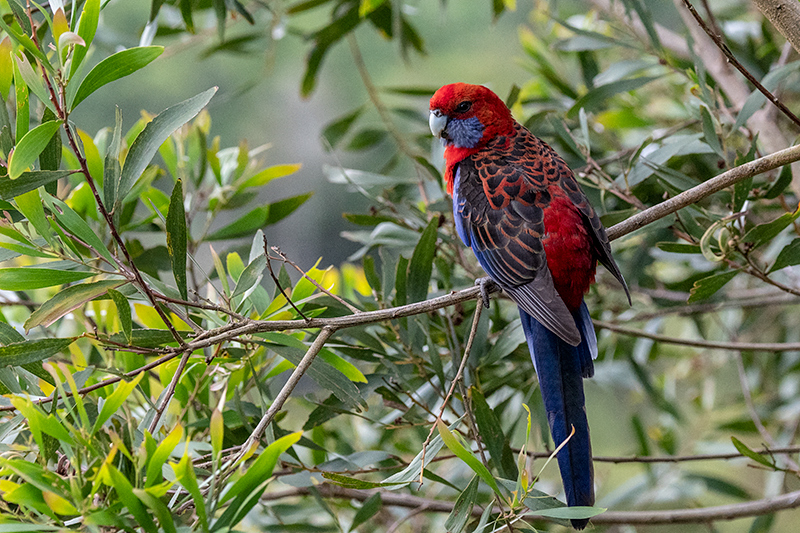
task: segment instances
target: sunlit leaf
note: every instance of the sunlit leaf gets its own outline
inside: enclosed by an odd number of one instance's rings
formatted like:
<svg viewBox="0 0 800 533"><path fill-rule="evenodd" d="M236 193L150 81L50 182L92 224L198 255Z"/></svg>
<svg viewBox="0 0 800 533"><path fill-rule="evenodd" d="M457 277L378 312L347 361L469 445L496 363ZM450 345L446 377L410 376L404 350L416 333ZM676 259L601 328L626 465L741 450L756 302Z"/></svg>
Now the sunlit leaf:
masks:
<svg viewBox="0 0 800 533"><path fill-rule="evenodd" d="M26 331L40 325L47 327L63 316L93 299L105 294L109 289L113 289L125 284L126 280L106 280L90 283L78 284L61 290L35 310L23 324Z"/></svg>
<svg viewBox="0 0 800 533"><path fill-rule="evenodd" d="M15 179L21 176L36 160L47 145L51 138L59 129L61 125L61 121L51 121L40 125L26 133L18 142L16 148L9 159L8 166L8 174L11 179Z"/></svg>

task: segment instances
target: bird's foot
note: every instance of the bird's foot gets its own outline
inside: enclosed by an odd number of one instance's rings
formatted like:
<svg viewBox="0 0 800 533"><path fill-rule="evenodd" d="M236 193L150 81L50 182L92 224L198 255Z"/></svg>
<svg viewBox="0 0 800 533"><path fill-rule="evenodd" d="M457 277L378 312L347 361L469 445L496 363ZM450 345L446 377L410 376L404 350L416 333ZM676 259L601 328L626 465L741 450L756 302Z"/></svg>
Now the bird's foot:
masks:
<svg viewBox="0 0 800 533"><path fill-rule="evenodd" d="M484 307L489 308L490 306L490 293L500 290L495 281L491 277L485 276L487 277L478 278L475 282L475 284L480 286L481 297Z"/></svg>

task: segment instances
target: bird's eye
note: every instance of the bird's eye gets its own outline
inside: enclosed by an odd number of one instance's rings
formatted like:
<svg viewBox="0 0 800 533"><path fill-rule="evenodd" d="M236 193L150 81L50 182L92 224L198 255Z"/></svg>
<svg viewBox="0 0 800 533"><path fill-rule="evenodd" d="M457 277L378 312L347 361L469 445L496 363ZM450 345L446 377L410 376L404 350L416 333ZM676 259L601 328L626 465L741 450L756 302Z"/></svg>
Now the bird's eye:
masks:
<svg viewBox="0 0 800 533"><path fill-rule="evenodd" d="M473 102L469 101L463 101L456 106L455 111L459 113L463 113L468 111L471 107Z"/></svg>

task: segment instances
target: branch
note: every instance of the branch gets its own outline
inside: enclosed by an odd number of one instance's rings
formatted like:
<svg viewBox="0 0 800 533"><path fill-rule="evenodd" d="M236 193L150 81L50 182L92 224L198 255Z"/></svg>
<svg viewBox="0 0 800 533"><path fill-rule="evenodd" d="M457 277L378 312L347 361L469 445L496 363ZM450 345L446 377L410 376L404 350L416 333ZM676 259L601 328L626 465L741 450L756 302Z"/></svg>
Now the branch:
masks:
<svg viewBox="0 0 800 533"><path fill-rule="evenodd" d="M748 178L800 160L800 145L796 145L733 168L644 211L632 216L624 221L608 229L608 236L610 240L614 240L699 201L710 195Z"/></svg>
<svg viewBox="0 0 800 533"><path fill-rule="evenodd" d="M787 40L798 53L800 53L800 3L793 0L788 1L782 0L753 0L753 2L760 11L770 22Z"/></svg>
<svg viewBox="0 0 800 533"><path fill-rule="evenodd" d="M682 523L702 523L720 520L730 520L773 513L777 511L800 507L800 491L795 491L773 498L768 498L751 502L702 508L658 511L610 511L594 517L590 521L597 525L658 525ZM364 501L379 491L383 505L416 509L425 506L428 512L451 513L454 507L454 502L430 499L387 491L349 489L324 483L315 487L323 497ZM311 489L303 487L264 494L261 501L272 501L309 495ZM475 506L472 511L473 516L480 516L483 512L482 508ZM494 512L501 512L499 506ZM534 513L528 517L538 517ZM540 517L545 520L552 519Z"/></svg>
<svg viewBox="0 0 800 533"><path fill-rule="evenodd" d="M332 327L324 327L310 346L300 362L294 370L289 378L277 396L252 433L248 438L241 446L240 456L236 458L233 462L234 465L240 460L253 444L259 441L264 432L275 416L283 406L302 376L304 375L328 339L332 336L336 329Z"/></svg>
<svg viewBox="0 0 800 533"><path fill-rule="evenodd" d="M795 351L800 350L800 342L790 343L759 343L737 342L713 341L685 339L663 335L650 333L637 329L620 326L612 323L596 320L592 320L597 327L623 334L641 338L645 338L660 342L671 344L704 348L738 351L763 351L772 352Z"/></svg>

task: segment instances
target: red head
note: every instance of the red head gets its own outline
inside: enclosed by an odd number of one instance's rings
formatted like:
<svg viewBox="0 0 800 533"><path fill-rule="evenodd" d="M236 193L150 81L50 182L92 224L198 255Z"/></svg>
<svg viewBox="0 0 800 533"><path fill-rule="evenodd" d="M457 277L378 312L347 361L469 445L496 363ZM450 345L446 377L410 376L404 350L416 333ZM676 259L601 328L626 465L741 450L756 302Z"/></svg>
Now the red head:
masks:
<svg viewBox="0 0 800 533"><path fill-rule="evenodd" d="M448 191L452 193L452 169L455 164L482 148L489 141L497 136L513 134L515 122L509 109L495 93L483 86L459 83L444 86L437 91L430 100L430 116L429 123L433 134L441 138L445 146L445 157L447 164L446 174Z"/></svg>

